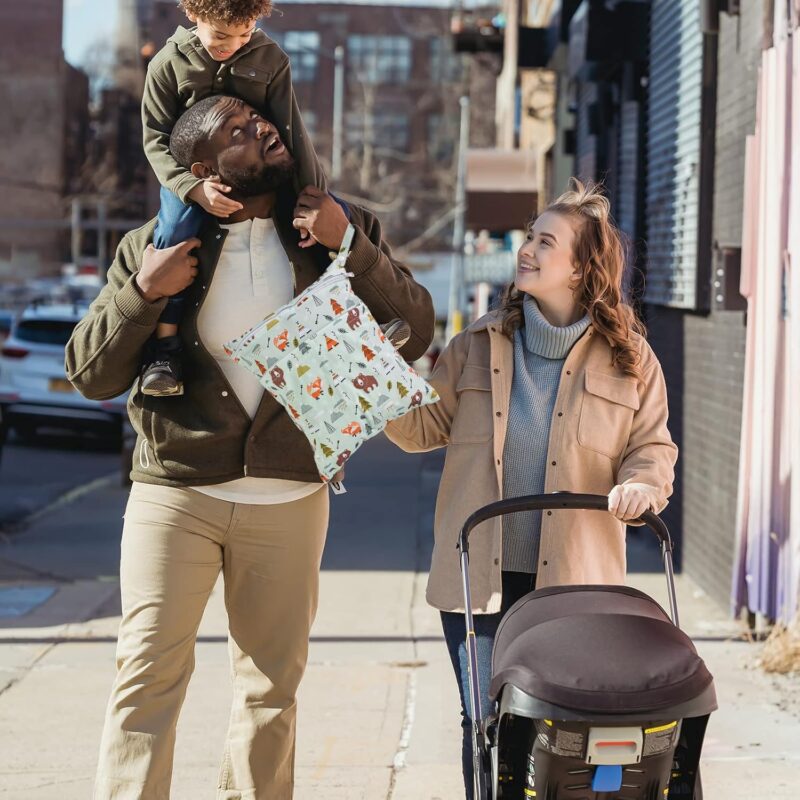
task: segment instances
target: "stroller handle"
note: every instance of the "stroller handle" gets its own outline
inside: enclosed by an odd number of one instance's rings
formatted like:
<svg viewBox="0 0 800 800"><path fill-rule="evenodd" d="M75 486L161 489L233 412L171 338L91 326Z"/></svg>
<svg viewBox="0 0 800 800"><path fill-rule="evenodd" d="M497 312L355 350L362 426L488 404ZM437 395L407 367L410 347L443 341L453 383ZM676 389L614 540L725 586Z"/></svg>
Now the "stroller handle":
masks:
<svg viewBox="0 0 800 800"><path fill-rule="evenodd" d="M459 537L458 548L461 552L469 552L469 535L476 526L489 519L499 516L526 511L552 509L574 509L608 511L608 497L604 495L563 492L556 492L548 494L529 495L501 500L479 508L465 521ZM648 510L638 519L652 530L661 542L662 553L672 552L673 544L668 528L656 514Z"/></svg>

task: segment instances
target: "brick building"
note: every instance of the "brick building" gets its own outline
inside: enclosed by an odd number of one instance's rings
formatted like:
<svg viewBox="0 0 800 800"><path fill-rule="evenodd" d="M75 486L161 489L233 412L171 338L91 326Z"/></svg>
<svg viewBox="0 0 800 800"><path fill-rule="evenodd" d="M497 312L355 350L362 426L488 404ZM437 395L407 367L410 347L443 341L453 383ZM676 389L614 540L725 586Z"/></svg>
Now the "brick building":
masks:
<svg viewBox="0 0 800 800"><path fill-rule="evenodd" d="M649 339L663 365L669 392L671 430L681 450L674 495L664 517L678 541L678 561L720 605L729 603L734 562L746 331L745 301L739 293L743 217L746 137L755 130L757 76L776 4L768 0L743 3L690 0L504 0L497 8L518 7L521 24L516 38L529 43L527 61L551 70L556 87L555 137L546 157L545 200L558 195L570 175L604 181L618 224L631 239L634 269L628 279L649 329ZM520 142L525 139L526 115L520 113ZM551 13L530 23L545 6ZM516 85L525 87L521 69Z"/></svg>
<svg viewBox="0 0 800 800"><path fill-rule="evenodd" d="M494 143L494 90L498 59L467 60L452 53L449 7L434 1L430 3L285 2L261 25L289 53L298 103L321 160L329 176L332 158L334 105L334 52L339 45L344 49L344 87L341 177L335 181L336 190L346 197L370 203L379 214L390 241L397 246L412 242L427 248L449 245L450 227L441 225L441 230L425 236L426 230L452 208L455 185L455 147L458 137L459 97L465 93L472 97L471 145L484 146ZM153 0L147 34L158 48L179 24L189 24L171 0Z"/></svg>
<svg viewBox="0 0 800 800"><path fill-rule="evenodd" d="M672 416L681 451L680 482L667 520L681 525L683 532L683 565L719 603L728 604L734 555L736 507L746 334L744 301L738 293L739 265L742 241L745 139L755 130L757 77L764 37L764 0L741 3L738 15L720 14L716 32L716 68L712 211L708 308L696 313L650 304L647 310L652 343L663 363L671 391ZM709 28L714 29L716 20L709 20Z"/></svg>
<svg viewBox="0 0 800 800"><path fill-rule="evenodd" d="M0 123L0 139L3 143L0 165L0 275L4 279L53 272L66 256L66 235L59 222L65 218L65 195L70 192L83 164L88 121L88 80L84 74L65 62L62 49L62 0L28 0L24 3L4 3L0 5L0 27L5 41L0 51L0 104L4 110Z"/></svg>

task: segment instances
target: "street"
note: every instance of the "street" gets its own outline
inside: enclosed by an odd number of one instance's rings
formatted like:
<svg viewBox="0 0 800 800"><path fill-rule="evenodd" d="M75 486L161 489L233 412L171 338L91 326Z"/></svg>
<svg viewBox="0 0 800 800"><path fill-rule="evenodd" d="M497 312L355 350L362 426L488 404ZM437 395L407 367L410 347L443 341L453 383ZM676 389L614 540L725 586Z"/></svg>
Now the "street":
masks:
<svg viewBox="0 0 800 800"><path fill-rule="evenodd" d="M443 453L407 456L381 438L368 443L348 469L346 496L331 498L332 520L323 565L320 610L314 627L309 665L300 694L296 798L322 797L346 800L453 800L461 796L458 698L437 615L424 601L433 507ZM31 509L53 501L52 509L5 533L1 546L0 619L0 795L38 800L79 800L89 797L106 700L113 673L116 629L119 621L118 574L119 537L127 490L120 486L118 455L97 449L68 453L63 442L48 440L29 446L11 442L5 453L0 476L4 502ZM796 679L765 676L755 665L760 645L742 639L739 629L686 578L678 578L683 627L692 634L716 679L720 710L712 716L704 753L705 798L751 797L793 800L798 794L800 719ZM226 728L230 696L224 608L218 584L201 625L196 652L197 665L179 725L172 795L179 800L213 796ZM657 555L645 535L630 536L633 569L656 569ZM632 573L630 581L666 604L663 576L652 570Z"/></svg>

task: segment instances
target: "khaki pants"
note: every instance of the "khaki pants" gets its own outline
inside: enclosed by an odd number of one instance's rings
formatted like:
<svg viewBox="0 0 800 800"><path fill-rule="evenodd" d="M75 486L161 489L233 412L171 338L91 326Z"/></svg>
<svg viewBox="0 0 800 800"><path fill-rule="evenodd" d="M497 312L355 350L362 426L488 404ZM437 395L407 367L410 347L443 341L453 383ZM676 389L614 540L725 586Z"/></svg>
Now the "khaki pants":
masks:
<svg viewBox="0 0 800 800"><path fill-rule="evenodd" d="M192 490L135 483L128 502L122 539L121 570L122 619L117 648L117 670L104 725L94 797L98 800L162 800L169 797L176 725L194 663L194 644L203 612L221 568L224 579L234 697L217 798L221 800L287 800L293 795L296 692L306 666L309 633L317 608L319 568L328 524L328 492L324 489L298 501L277 505L242 505L215 499Z"/></svg>

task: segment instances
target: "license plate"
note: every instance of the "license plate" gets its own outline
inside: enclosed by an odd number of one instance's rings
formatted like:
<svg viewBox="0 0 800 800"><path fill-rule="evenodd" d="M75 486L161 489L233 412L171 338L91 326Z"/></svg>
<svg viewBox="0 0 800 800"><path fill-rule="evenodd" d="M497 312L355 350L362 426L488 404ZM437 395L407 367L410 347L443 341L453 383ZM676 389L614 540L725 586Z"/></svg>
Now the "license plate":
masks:
<svg viewBox="0 0 800 800"><path fill-rule="evenodd" d="M68 380L61 378L50 378L48 386L50 391L65 393L70 393L74 391L74 388Z"/></svg>

